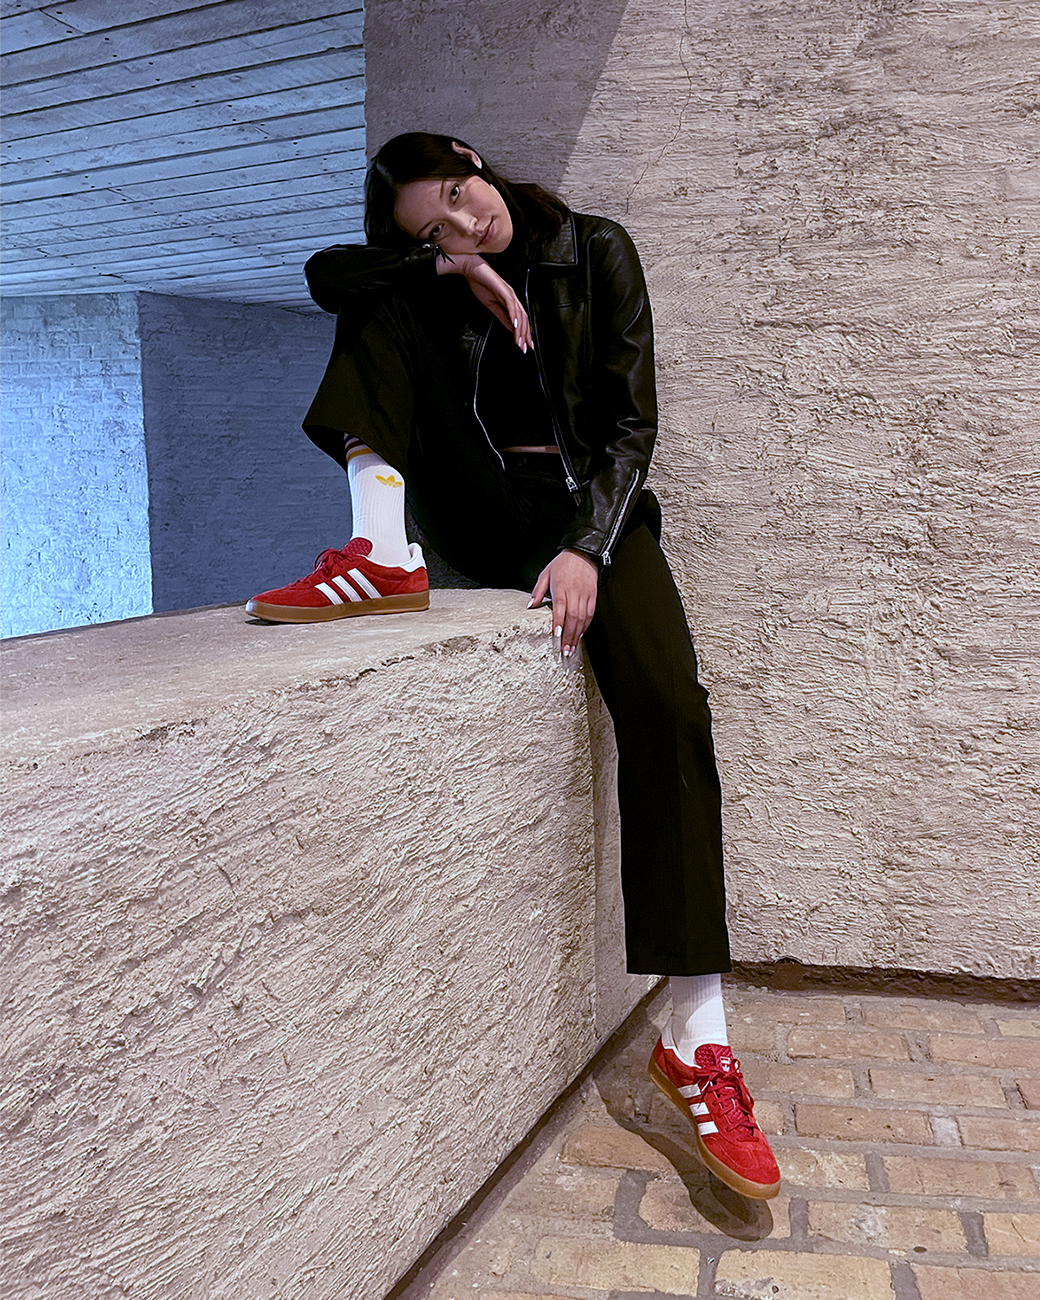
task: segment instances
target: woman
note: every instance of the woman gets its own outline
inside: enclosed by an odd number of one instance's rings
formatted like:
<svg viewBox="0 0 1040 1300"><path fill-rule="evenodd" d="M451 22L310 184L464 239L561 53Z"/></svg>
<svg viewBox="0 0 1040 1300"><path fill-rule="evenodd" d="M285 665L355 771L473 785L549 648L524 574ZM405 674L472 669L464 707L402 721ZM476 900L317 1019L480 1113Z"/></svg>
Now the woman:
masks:
<svg viewBox="0 0 1040 1300"><path fill-rule="evenodd" d="M309 260L306 271L314 301L339 317L333 357L304 425L311 438L348 469L355 535L344 549L324 551L311 575L249 601L247 611L275 621L310 621L426 607L429 595L421 550L404 533L404 481L417 518L436 550L454 567L485 585L530 590L532 607L552 599L552 631L565 658L583 641L618 738L623 890L629 971L669 975L674 1010L649 1062L652 1079L693 1124L698 1153L722 1181L750 1197L775 1196L780 1176L728 1042L719 975L730 968L724 906L720 798L707 703L679 596L660 547L660 508L644 485L657 427L651 312L638 256L625 230L607 219L578 214L538 187L508 184L473 148L450 137L415 132L392 139L373 159L366 187L366 247L332 247Z"/></svg>

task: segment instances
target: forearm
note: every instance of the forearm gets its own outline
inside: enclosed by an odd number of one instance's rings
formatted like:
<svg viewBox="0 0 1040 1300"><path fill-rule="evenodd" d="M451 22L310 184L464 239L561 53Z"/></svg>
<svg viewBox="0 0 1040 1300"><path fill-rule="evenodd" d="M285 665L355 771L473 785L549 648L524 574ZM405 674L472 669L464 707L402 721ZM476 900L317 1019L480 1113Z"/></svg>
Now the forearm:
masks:
<svg viewBox="0 0 1040 1300"><path fill-rule="evenodd" d="M361 245L342 245L326 249L309 258L304 269L311 297L323 310L336 313L353 297L408 291L409 287L429 282L435 272L436 250L431 246L402 249L383 249Z"/></svg>

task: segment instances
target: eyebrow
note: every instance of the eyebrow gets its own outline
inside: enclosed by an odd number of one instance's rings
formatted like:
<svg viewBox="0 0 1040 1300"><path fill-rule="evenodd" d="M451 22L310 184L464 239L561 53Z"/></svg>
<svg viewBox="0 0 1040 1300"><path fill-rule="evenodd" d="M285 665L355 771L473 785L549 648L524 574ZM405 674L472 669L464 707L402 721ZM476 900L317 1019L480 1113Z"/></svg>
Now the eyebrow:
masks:
<svg viewBox="0 0 1040 1300"><path fill-rule="evenodd" d="M427 222L420 228L415 237L418 239L422 239L428 227L435 225L440 218L435 218ZM445 186L451 178L446 177L442 179L439 196L443 202L444 190Z"/></svg>

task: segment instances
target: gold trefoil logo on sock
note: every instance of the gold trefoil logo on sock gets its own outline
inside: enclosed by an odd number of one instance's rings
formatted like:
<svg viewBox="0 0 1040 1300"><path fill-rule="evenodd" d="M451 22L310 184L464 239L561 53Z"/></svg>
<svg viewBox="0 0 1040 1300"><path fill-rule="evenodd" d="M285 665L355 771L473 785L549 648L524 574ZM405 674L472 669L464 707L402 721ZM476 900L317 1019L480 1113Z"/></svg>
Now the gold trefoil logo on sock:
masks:
<svg viewBox="0 0 1040 1300"><path fill-rule="evenodd" d="M403 486L403 480L396 478L392 472L387 476L375 475L378 481L385 486L394 488Z"/></svg>

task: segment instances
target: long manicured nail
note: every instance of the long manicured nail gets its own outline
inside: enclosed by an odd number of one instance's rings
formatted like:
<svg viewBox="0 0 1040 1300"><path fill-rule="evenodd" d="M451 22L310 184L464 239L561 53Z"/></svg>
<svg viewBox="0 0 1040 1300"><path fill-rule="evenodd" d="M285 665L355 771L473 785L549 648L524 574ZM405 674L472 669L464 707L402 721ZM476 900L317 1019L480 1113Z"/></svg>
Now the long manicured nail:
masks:
<svg viewBox="0 0 1040 1300"><path fill-rule="evenodd" d="M519 326L519 318L514 318L513 321L514 328L518 328Z"/></svg>
<svg viewBox="0 0 1040 1300"><path fill-rule="evenodd" d="M572 646L565 646L562 653L564 657L568 658L572 656L574 649Z"/></svg>
<svg viewBox="0 0 1040 1300"><path fill-rule="evenodd" d="M555 628L555 629L553 634L554 638L562 638L562 626Z"/></svg>

